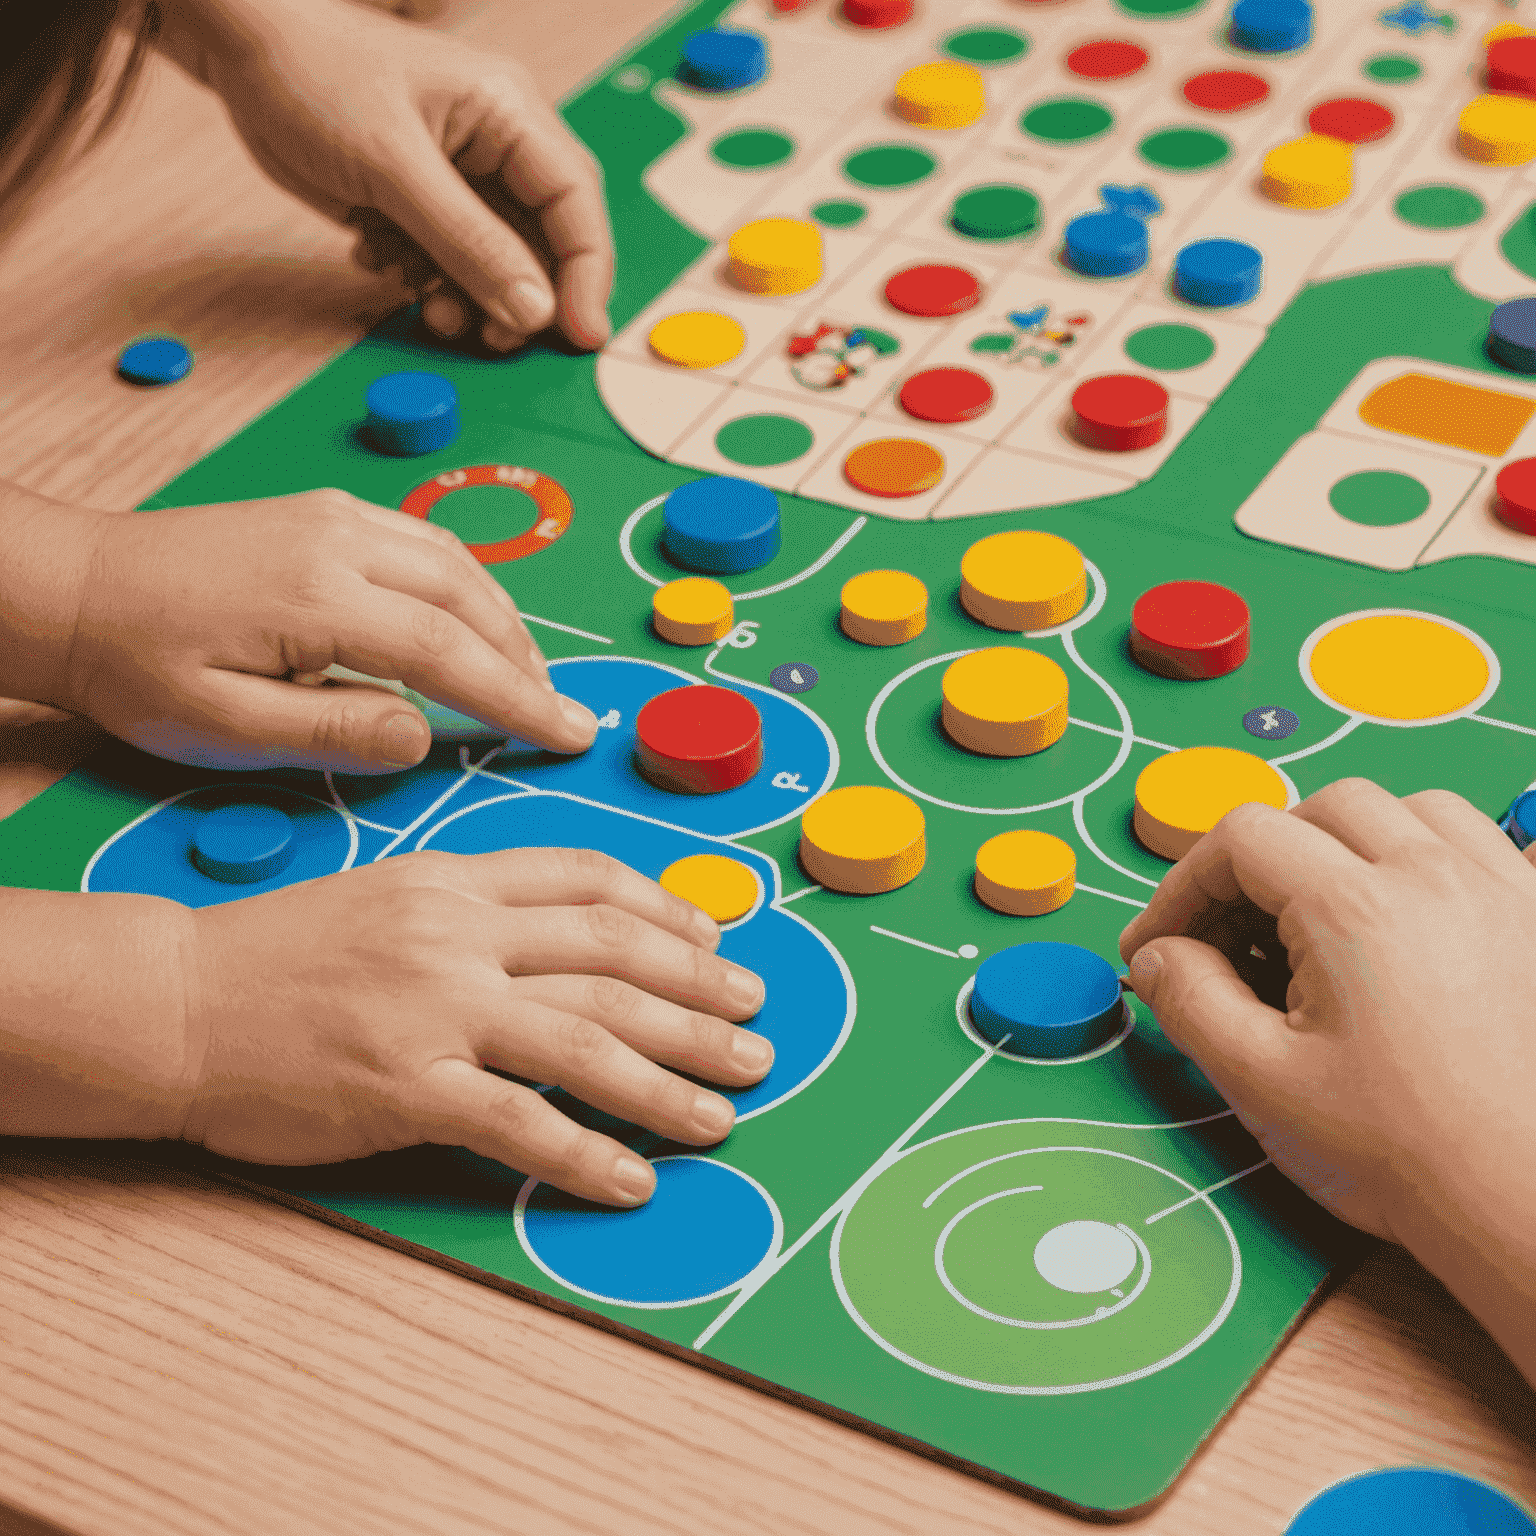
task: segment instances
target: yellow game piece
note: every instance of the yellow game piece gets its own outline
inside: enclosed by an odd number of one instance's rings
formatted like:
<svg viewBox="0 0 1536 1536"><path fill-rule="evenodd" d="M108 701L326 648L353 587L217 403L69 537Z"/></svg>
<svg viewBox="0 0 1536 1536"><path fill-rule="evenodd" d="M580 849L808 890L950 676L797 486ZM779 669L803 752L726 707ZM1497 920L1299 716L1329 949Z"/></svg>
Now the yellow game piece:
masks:
<svg viewBox="0 0 1536 1536"><path fill-rule="evenodd" d="M796 294L815 285L823 276L823 243L818 226L807 221L787 218L766 218L743 225L729 238L729 274L736 286L751 292L770 295Z"/></svg>
<svg viewBox="0 0 1536 1536"><path fill-rule="evenodd" d="M1320 209L1334 206L1349 196L1353 185L1353 150L1350 144L1327 135L1310 133L1271 149L1265 156L1262 171L1261 190L1265 196L1284 206L1301 209Z"/></svg>
<svg viewBox="0 0 1536 1536"><path fill-rule="evenodd" d="M718 923L729 923L744 917L758 901L759 884L752 871L740 861L716 854L697 854L677 860L660 875L659 883L663 889L697 906Z"/></svg>
<svg viewBox="0 0 1536 1536"><path fill-rule="evenodd" d="M908 69L898 80L895 91L895 110L900 117L917 126L940 129L952 129L968 126L982 117L986 109L985 85L981 73L971 65L948 61L938 61Z"/></svg>
<svg viewBox="0 0 1536 1536"><path fill-rule="evenodd" d="M703 369L717 366L738 357L746 345L746 333L740 323L730 316L710 311L687 311L665 317L651 328L648 339L652 351L664 361L692 369Z"/></svg>
<svg viewBox="0 0 1536 1536"><path fill-rule="evenodd" d="M889 570L874 570L857 575L844 584L841 593L840 626L848 637L866 645L887 646L905 643L923 632L927 622L927 589L919 579L905 572Z"/></svg>
<svg viewBox="0 0 1536 1536"><path fill-rule="evenodd" d="M1412 372L1400 375L1377 387L1361 402L1358 411L1361 421L1378 428L1500 459L1508 453L1536 410L1536 405L1525 396Z"/></svg>
<svg viewBox="0 0 1536 1536"><path fill-rule="evenodd" d="M717 581L699 576L675 580L658 589L653 598L653 628L662 639L681 646L697 646L722 641L734 625L733 599L729 590Z"/></svg>
<svg viewBox="0 0 1536 1536"><path fill-rule="evenodd" d="M1082 556L1067 540L1041 531L1017 531L990 535L970 547L961 560L961 603L973 617L992 628L1015 633L1054 627L1074 617L1087 601L1087 578Z"/></svg>
<svg viewBox="0 0 1536 1536"><path fill-rule="evenodd" d="M1344 622L1317 641L1307 662L1311 677L1323 694L1342 709L1378 719L1403 722L1433 720L1474 706L1492 677L1487 659L1480 647L1462 631L1433 617L1405 614L1375 614Z"/></svg>
<svg viewBox="0 0 1536 1536"><path fill-rule="evenodd" d="M956 660L946 669L942 682L942 722L949 736L963 748L990 756L1015 757L1041 752L1061 737L1068 725L1068 678L1056 663L1043 655L1010 646L979 650Z"/></svg>
<svg viewBox="0 0 1536 1536"><path fill-rule="evenodd" d="M1500 165L1522 165L1536 156L1536 102L1518 96L1485 94L1477 97L1463 109L1458 120L1457 148L1463 156L1477 162Z"/></svg>
<svg viewBox="0 0 1536 1536"><path fill-rule="evenodd" d="M1031 916L1043 915L1063 907L1075 893L1076 854L1069 844L1054 835L1034 830L1014 830L992 837L977 852L974 886L977 896L990 908L1010 915Z"/></svg>
<svg viewBox="0 0 1536 1536"><path fill-rule="evenodd" d="M810 878L824 887L851 894L875 894L890 891L908 883L922 870L926 858L925 823L922 811L912 799L890 788L858 786L833 790L811 805L801 817L800 862Z"/></svg>
<svg viewBox="0 0 1536 1536"><path fill-rule="evenodd" d="M1252 754L1225 747L1199 747L1164 754L1145 767L1135 785L1134 831L1143 844L1156 854L1173 862L1182 857L1231 810L1244 803L1262 803L1283 810L1289 801L1285 781L1272 766Z"/></svg>
<svg viewBox="0 0 1536 1536"><path fill-rule="evenodd" d="M1496 25L1483 35L1481 42L1484 51L1494 43L1508 38L1534 35L1531 29L1515 22L1504 22Z"/></svg>

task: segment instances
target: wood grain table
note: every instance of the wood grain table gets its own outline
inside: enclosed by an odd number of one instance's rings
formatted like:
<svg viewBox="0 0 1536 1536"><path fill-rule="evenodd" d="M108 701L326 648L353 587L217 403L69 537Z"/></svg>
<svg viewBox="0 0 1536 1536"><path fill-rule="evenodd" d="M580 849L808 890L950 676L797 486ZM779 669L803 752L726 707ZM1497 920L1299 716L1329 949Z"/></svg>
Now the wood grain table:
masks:
<svg viewBox="0 0 1536 1536"><path fill-rule="evenodd" d="M1070 1532L1084 1528L1067 1516L872 1438L205 1178L178 1150L0 1140L0 1533L69 1532L81 1536L303 1536L454 1536L489 1533L749 1536ZM63 500L127 509L285 393L399 302L400 293L348 266L346 237L262 182L211 99L167 68L153 68L126 126L40 206L0 250L0 475ZM1378 1249L1315 1310L1162 1506L1131 1529L1180 1536L1269 1536L1328 1481L1378 1465L1429 1462L1481 1475L1536 1504L1536 1398L1446 1292L1398 1251ZM663 13L659 0L589 0L577 7L507 2L447 7L435 23L530 61L552 97L564 93ZM0 734L0 815L39 791L90 746L90 728L11 711ZM180 333L198 353L194 375L173 391L136 393L115 380L111 363L123 340L145 329Z"/></svg>

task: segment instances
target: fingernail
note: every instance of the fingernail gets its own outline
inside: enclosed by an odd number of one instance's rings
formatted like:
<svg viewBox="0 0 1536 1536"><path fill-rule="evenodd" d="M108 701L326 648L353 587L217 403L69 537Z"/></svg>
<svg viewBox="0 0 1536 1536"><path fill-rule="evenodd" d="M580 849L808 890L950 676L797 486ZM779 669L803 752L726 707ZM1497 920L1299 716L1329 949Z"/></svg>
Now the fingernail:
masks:
<svg viewBox="0 0 1536 1536"><path fill-rule="evenodd" d="M430 748L430 733L421 717L413 713L402 712L391 716L381 728L378 739L381 758L388 766L411 767L420 762Z"/></svg>
<svg viewBox="0 0 1536 1536"><path fill-rule="evenodd" d="M462 304L447 294L433 294L423 306L423 317L429 328L446 337L456 337L463 331L467 318Z"/></svg>
<svg viewBox="0 0 1536 1536"><path fill-rule="evenodd" d="M560 701L560 708L563 719L573 733L579 733L589 742L594 738L597 728L597 719L592 711L578 701L564 696Z"/></svg>
<svg viewBox="0 0 1536 1536"><path fill-rule="evenodd" d="M730 1102L719 1095L702 1090L696 1097L693 1109L692 1123L697 1133L711 1142L723 1140L733 1127L735 1119L734 1109Z"/></svg>
<svg viewBox="0 0 1536 1536"><path fill-rule="evenodd" d="M529 332L543 329L552 319L555 306L553 296L547 289L526 278L514 285L511 296L513 313Z"/></svg>
<svg viewBox="0 0 1536 1536"><path fill-rule="evenodd" d="M1163 959L1160 953L1149 946L1143 946L1132 958L1129 969L1129 981L1139 997L1145 999L1154 985L1163 965Z"/></svg>
<svg viewBox="0 0 1536 1536"><path fill-rule="evenodd" d="M731 1045L731 1056L732 1064L744 1071L762 1075L771 1067L775 1053L772 1044L765 1037L740 1029L733 1038Z"/></svg>
<svg viewBox="0 0 1536 1536"><path fill-rule="evenodd" d="M624 1203L638 1205L649 1199L655 1188L655 1176L649 1164L643 1160L632 1156L624 1155L615 1160L613 1176L614 1189Z"/></svg>
<svg viewBox="0 0 1536 1536"><path fill-rule="evenodd" d="M765 989L763 981L753 973L743 968L730 966L727 973L725 988L729 1001L741 1010L754 1013L760 1009L765 997Z"/></svg>
<svg viewBox="0 0 1536 1536"><path fill-rule="evenodd" d="M518 345L524 338L524 332L495 320L487 320L482 327L481 336L487 348L494 351L505 352Z"/></svg>

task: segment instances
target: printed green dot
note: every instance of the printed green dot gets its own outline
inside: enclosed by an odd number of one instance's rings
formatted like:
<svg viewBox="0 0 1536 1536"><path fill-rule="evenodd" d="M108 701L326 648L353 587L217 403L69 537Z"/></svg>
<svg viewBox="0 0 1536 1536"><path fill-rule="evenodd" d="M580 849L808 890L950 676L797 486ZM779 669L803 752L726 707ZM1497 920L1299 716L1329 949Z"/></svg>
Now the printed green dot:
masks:
<svg viewBox="0 0 1536 1536"><path fill-rule="evenodd" d="M1200 366L1214 355L1216 348L1214 340L1204 331L1196 327L1179 323L1164 323L1143 327L1126 336L1123 346L1128 358L1141 366L1162 371L1180 371Z"/></svg>
<svg viewBox="0 0 1536 1536"><path fill-rule="evenodd" d="M1029 39L1021 33L1006 28L976 28L963 30L950 35L941 42L941 49L950 56L973 64L998 65L1009 63L1023 57L1029 49Z"/></svg>
<svg viewBox="0 0 1536 1536"><path fill-rule="evenodd" d="M858 343L873 347L880 356L892 356L900 351L901 343L897 337L874 327L860 326L855 328L854 334L858 339Z"/></svg>
<svg viewBox="0 0 1536 1536"><path fill-rule="evenodd" d="M845 228L859 224L867 217L868 209L863 203L850 200L826 200L813 205L810 210L811 215L817 222L830 227Z"/></svg>
<svg viewBox="0 0 1536 1536"><path fill-rule="evenodd" d="M956 198L950 213L950 222L959 233L980 240L1003 240L1026 234L1039 227L1041 212L1040 200L1026 188L1007 184L991 184L969 189Z"/></svg>
<svg viewBox="0 0 1536 1536"><path fill-rule="evenodd" d="M925 151L910 145L891 144L870 147L857 152L844 161L843 172L851 180L861 185L878 188L898 188L914 184L931 174L937 167L937 161Z"/></svg>
<svg viewBox="0 0 1536 1536"><path fill-rule="evenodd" d="M1020 126L1027 133L1039 139L1056 143L1081 142L1101 135L1114 124L1113 114L1099 103L1079 98L1056 98L1036 104L1021 117Z"/></svg>
<svg viewBox="0 0 1536 1536"><path fill-rule="evenodd" d="M1007 353L1012 350L1016 339L1013 333L992 332L979 335L969 343L969 351L982 355Z"/></svg>
<svg viewBox="0 0 1536 1536"><path fill-rule="evenodd" d="M775 414L756 414L735 419L721 427L715 438L715 446L722 456L734 463L754 467L774 466L800 458L814 446L814 433L806 424L796 418Z"/></svg>
<svg viewBox="0 0 1536 1536"><path fill-rule="evenodd" d="M1431 493L1419 480L1407 475L1390 471L1364 471L1347 476L1335 483L1329 492L1329 503L1339 516L1358 524L1381 527L1407 523L1422 515L1431 505Z"/></svg>
<svg viewBox="0 0 1536 1536"><path fill-rule="evenodd" d="M1410 55L1398 53L1384 53L1370 58L1362 65L1362 73L1368 78L1381 84L1398 84L1410 82L1419 78L1422 73L1422 65L1418 59Z"/></svg>
<svg viewBox="0 0 1536 1536"><path fill-rule="evenodd" d="M1116 0L1119 8L1130 15L1149 17L1167 18L1185 15L1199 9L1208 0Z"/></svg>
<svg viewBox="0 0 1536 1536"><path fill-rule="evenodd" d="M1475 223L1486 214L1486 206L1480 197L1468 189L1446 184L1436 184L1411 189L1398 197L1394 204L1394 212L1406 223L1415 227L1430 229L1458 229Z"/></svg>
<svg viewBox="0 0 1536 1536"><path fill-rule="evenodd" d="M1207 130L1183 128L1160 131L1144 138L1138 147L1140 155L1151 164L1162 169L1177 171L1196 171L1208 169L1226 160L1233 150L1230 142L1221 135Z"/></svg>
<svg viewBox="0 0 1536 1536"><path fill-rule="evenodd" d="M791 158L796 148L794 141L785 135L774 130L750 129L727 134L713 141L710 152L717 161L732 168L746 170L764 169L782 164Z"/></svg>

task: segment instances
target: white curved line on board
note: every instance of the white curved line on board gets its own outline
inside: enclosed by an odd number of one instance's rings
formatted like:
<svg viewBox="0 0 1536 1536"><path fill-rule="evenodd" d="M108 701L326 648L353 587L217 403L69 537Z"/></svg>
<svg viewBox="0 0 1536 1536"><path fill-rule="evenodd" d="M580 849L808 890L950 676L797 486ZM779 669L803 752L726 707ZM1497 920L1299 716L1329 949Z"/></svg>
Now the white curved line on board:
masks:
<svg viewBox="0 0 1536 1536"><path fill-rule="evenodd" d="M633 553L631 543L633 531L645 514L662 504L666 498L664 494L653 498L641 505L626 521L621 531L619 543L622 556L635 574L650 585L659 589L664 586L665 582L653 576L641 566Z"/></svg>
<svg viewBox="0 0 1536 1536"><path fill-rule="evenodd" d="M357 824L378 832L392 836L399 835L400 829L371 821L359 815L346 806L335 787L331 770L325 770L324 780L335 808L343 815L351 817Z"/></svg>
<svg viewBox="0 0 1536 1536"><path fill-rule="evenodd" d="M1472 720L1504 729L1536 737L1536 728L1520 725L1512 722L1496 719L1479 713L1475 713L1465 717Z"/></svg>
<svg viewBox="0 0 1536 1536"><path fill-rule="evenodd" d="M824 553L819 559L796 575L775 585L753 591L735 594L735 602L741 602L775 594L793 587L818 572L831 562L862 529L868 521L867 517L860 515Z"/></svg>
<svg viewBox="0 0 1536 1536"><path fill-rule="evenodd" d="M613 639L585 630L530 614L524 610L519 609L519 614L525 622L539 625L589 640L610 645L616 643Z"/></svg>
<svg viewBox="0 0 1536 1536"><path fill-rule="evenodd" d="M1087 848L1104 864L1138 883L1155 890L1160 882L1146 877L1117 862L1101 850L1086 827L1082 798L1073 801L1074 826Z"/></svg>
<svg viewBox="0 0 1536 1536"><path fill-rule="evenodd" d="M1267 760L1270 766L1278 770L1279 765L1303 759L1339 742L1348 736L1363 723L1363 716L1353 715L1345 720L1344 724L1327 737L1308 747Z"/></svg>

